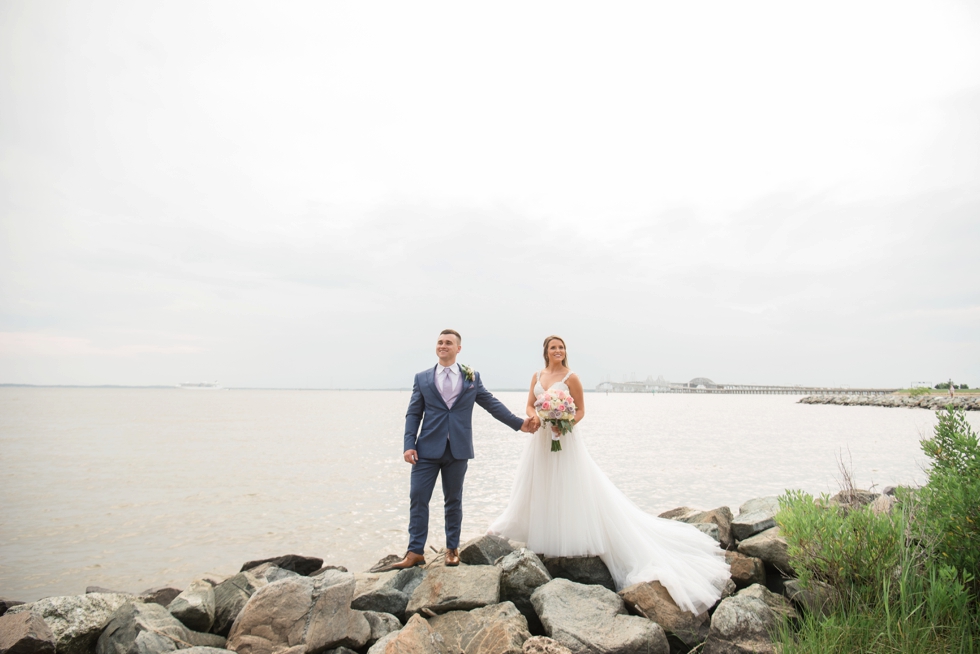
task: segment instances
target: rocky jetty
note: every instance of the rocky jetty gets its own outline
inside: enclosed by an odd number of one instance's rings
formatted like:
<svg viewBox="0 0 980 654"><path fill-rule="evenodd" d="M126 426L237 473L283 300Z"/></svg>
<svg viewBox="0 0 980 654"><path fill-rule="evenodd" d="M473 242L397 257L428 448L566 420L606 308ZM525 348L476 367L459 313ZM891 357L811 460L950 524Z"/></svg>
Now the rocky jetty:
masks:
<svg viewBox="0 0 980 654"><path fill-rule="evenodd" d="M664 586L653 580L616 591L608 570L598 557L547 557L495 536L482 536L462 545L460 567L445 567L443 554L430 555L428 565L407 570L384 570L398 555L388 555L369 571L353 573L340 566L323 566L320 559L292 555L247 562L240 572L226 579L204 577L191 581L185 589L151 589L143 593L97 592L21 603L5 598L0 606L0 654L163 654L183 649L185 654L676 654L695 650L707 654L776 651L771 634L781 622L798 618L798 612L821 612L834 601L833 590L823 586L806 587L794 578L785 542L774 519L780 504L774 496L744 502L736 515L727 506L708 510L680 507L660 516L686 522L714 537L725 552L733 575L718 604L699 616L677 608ZM859 491L830 501L874 505L884 512L892 509L889 496Z"/></svg>
<svg viewBox="0 0 980 654"><path fill-rule="evenodd" d="M838 395L818 395L802 397L798 402L804 404L826 404L846 406L870 406L896 408L922 408L932 410L942 410L951 404L955 408L970 411L980 410L980 395L958 395L951 398L947 395L924 395L920 396L900 395L853 395L842 394Z"/></svg>

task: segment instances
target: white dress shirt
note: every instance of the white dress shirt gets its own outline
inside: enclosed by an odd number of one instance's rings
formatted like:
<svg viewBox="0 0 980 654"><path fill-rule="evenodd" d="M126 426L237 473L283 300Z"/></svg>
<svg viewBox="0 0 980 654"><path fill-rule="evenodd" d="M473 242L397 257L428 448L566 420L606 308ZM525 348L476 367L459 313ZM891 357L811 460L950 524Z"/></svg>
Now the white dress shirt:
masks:
<svg viewBox="0 0 980 654"><path fill-rule="evenodd" d="M460 373L459 364L455 363L448 367L443 366L441 364L437 364L436 377L436 383L441 392L445 371L449 371L452 389L454 393L457 390L461 376Z"/></svg>

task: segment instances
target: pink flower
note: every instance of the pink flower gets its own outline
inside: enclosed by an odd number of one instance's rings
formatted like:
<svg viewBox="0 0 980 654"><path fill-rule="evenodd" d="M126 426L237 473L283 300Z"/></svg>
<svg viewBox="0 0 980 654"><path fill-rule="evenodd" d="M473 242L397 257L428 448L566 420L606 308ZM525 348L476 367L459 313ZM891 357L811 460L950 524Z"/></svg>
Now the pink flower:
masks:
<svg viewBox="0 0 980 654"><path fill-rule="evenodd" d="M551 408L551 403L547 400L542 403L542 409L546 410L550 410Z"/></svg>

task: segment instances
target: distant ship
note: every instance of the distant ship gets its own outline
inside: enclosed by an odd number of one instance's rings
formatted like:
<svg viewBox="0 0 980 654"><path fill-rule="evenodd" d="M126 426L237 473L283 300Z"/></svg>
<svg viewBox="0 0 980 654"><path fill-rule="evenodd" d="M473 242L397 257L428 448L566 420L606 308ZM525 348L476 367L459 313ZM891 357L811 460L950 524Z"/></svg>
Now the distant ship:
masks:
<svg viewBox="0 0 980 654"><path fill-rule="evenodd" d="M217 381L212 382L184 382L177 384L177 388L192 390L222 390Z"/></svg>

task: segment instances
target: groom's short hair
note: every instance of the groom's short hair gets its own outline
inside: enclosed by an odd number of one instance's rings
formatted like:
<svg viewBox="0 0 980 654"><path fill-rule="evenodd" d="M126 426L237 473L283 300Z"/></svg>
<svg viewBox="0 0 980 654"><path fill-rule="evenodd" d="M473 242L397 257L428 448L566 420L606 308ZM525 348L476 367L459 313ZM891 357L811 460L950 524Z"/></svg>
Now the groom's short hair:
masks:
<svg viewBox="0 0 980 654"><path fill-rule="evenodd" d="M455 336L457 341L457 345L461 345L461 335L457 331L450 329L445 329L440 332L440 335L451 334Z"/></svg>

